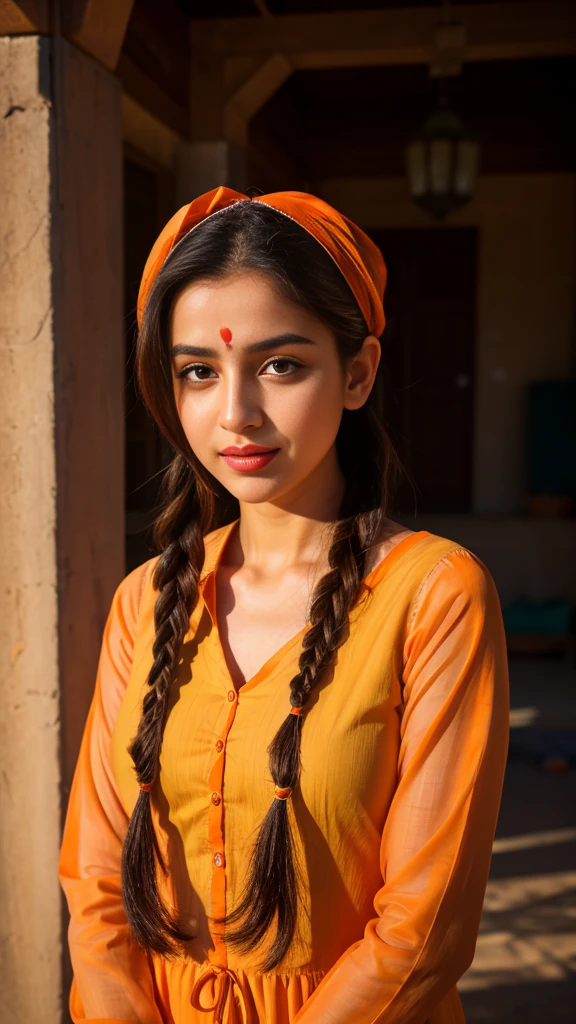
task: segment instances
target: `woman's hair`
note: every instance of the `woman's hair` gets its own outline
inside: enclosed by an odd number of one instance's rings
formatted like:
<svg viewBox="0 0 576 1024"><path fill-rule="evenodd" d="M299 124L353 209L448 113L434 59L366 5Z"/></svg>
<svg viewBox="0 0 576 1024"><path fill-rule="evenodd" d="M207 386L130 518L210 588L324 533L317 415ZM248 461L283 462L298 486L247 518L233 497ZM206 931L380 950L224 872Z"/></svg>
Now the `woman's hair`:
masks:
<svg viewBox="0 0 576 1024"><path fill-rule="evenodd" d="M140 784L153 783L157 777L170 690L176 674L183 644L198 597L198 584L205 556L204 535L239 517L239 503L196 458L184 434L175 403L170 354L170 317L176 298L189 284L247 270L266 274L280 292L312 312L333 331L342 363L358 352L369 330L348 284L328 253L308 232L284 214L256 201L241 201L205 219L174 247L155 279L147 301L136 350L136 374L144 402L176 453L165 474L165 502L155 525L155 543L161 552L152 578L156 591L153 661L136 736L129 748ZM383 373L381 362L367 402L357 411L344 410L336 441L338 459L346 480L344 497L332 530L328 570L312 593L308 631L304 634L297 672L290 682L289 704L302 708L349 633L349 612L363 589L367 551L377 538L402 468L384 426ZM299 882L287 801L273 797L252 850L248 874L239 904L220 922L226 925L225 942L244 953L259 945L277 914L276 937L260 969L270 972L280 963L294 937ZM161 899L157 884L155 856L166 874L152 820L150 792L141 790L131 817L123 848L122 871L123 902L131 928L141 947L170 958L178 954L177 943L194 938L182 931ZM306 722L301 715L289 713L268 748L270 773L276 786L296 788L299 782L301 734Z"/></svg>

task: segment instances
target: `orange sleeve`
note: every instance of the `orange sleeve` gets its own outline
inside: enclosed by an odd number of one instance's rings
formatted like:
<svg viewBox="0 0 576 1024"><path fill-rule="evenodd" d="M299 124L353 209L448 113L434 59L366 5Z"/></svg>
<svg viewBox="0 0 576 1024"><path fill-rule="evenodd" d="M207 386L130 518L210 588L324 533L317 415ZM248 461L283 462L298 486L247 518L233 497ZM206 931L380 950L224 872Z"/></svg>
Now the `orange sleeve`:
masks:
<svg viewBox="0 0 576 1024"><path fill-rule="evenodd" d="M59 859L59 879L67 900L70 916L68 939L74 975L69 997L70 1014L75 1024L86 1021L96 1024L162 1024L162 1018L154 1000L152 976L146 954L133 942L121 898L121 855L128 819L119 797L110 761L111 735L131 669L133 641L142 586L149 561L126 577L115 593L104 631L95 688L84 731L71 789Z"/></svg>
<svg viewBox="0 0 576 1024"><path fill-rule="evenodd" d="M299 1024L423 1024L469 966L473 958L489 867L507 754L509 703L506 645L500 604L493 579L483 563L465 548L444 556L422 583L414 599L405 639L398 782L382 834L380 864L384 883L373 898L376 915L365 926L364 935L341 955L293 1020Z"/></svg>

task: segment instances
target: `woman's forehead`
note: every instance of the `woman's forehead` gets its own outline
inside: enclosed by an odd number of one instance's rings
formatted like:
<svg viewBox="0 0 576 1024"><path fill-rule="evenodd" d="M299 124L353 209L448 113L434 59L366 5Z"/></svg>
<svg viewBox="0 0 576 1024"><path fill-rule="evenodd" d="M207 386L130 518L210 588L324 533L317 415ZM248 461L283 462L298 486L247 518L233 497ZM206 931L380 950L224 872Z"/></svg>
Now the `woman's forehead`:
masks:
<svg viewBox="0 0 576 1024"><path fill-rule="evenodd" d="M224 327L238 332L244 327L250 331L257 330L260 323L275 329L311 330L314 325L320 325L321 321L308 309L282 293L267 275L255 273L230 275L222 279L198 281L184 288L176 300L172 312L172 330L177 333L180 328L188 330L210 328L218 332Z"/></svg>

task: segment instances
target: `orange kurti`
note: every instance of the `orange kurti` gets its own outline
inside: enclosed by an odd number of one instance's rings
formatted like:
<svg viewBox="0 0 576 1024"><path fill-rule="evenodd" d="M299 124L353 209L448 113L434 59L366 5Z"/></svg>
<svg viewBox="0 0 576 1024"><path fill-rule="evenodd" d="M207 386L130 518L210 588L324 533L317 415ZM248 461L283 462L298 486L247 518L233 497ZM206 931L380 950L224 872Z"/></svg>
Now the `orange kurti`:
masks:
<svg viewBox="0 0 576 1024"><path fill-rule="evenodd" d="M215 573L233 523L206 537L206 561L176 683L172 687L158 778L151 793L154 822L171 872L160 888L185 930L195 935L174 961L145 955L131 939L121 899L120 869L122 842L139 789L127 748L136 731L152 656L154 591L151 560L133 571L117 588L105 630L97 679L71 791L58 871L71 913L69 940L74 976L69 1005L73 1021L155 1024L372 1024L455 1024L464 1020L455 985L473 957L501 791L507 744L508 678L504 630L498 596L490 572L471 551L445 538L420 530L398 542L367 578L371 590L352 609L350 635L312 694L303 717L301 783L288 802L302 880L297 931L287 955L274 972L262 976L256 968L273 939L274 928L253 955L241 957L228 948L212 920L237 904L257 830L274 797L266 749L289 711L289 681L296 671L302 631L290 640L236 692L228 671L218 632L215 604Z"/></svg>

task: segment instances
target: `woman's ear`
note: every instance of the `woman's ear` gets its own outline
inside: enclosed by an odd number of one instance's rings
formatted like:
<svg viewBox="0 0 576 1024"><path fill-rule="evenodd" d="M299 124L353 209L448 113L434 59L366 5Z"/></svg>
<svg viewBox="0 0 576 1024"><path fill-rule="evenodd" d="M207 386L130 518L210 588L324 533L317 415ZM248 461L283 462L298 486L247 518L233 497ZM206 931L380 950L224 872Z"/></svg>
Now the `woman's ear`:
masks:
<svg viewBox="0 0 576 1024"><path fill-rule="evenodd" d="M381 348L379 340L373 335L368 335L364 340L361 348L355 356L351 358L347 365L344 399L344 408L352 410L360 408L366 401L372 388L381 356Z"/></svg>

